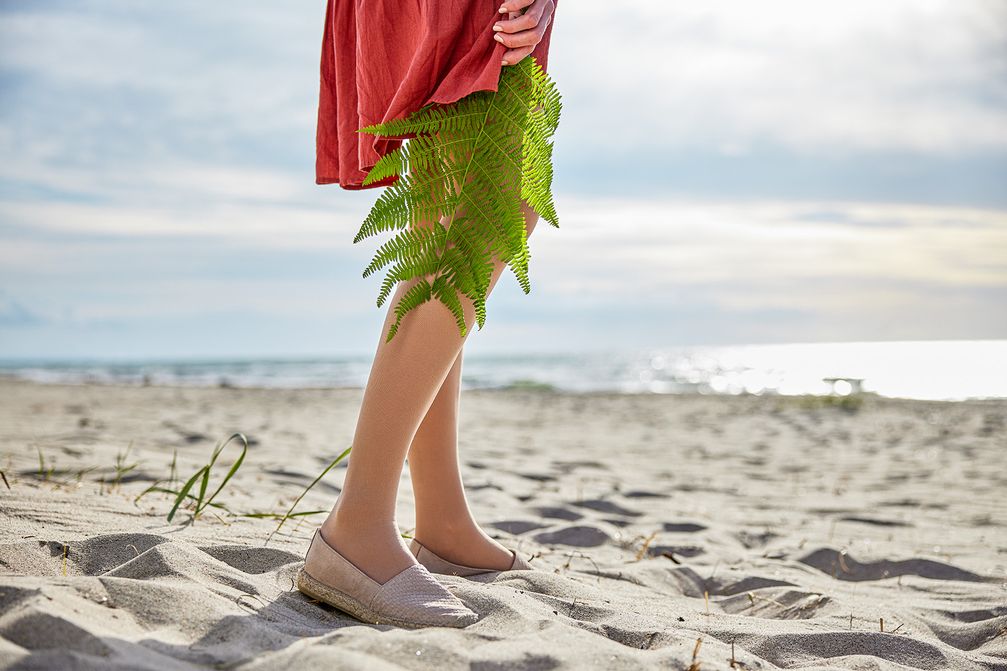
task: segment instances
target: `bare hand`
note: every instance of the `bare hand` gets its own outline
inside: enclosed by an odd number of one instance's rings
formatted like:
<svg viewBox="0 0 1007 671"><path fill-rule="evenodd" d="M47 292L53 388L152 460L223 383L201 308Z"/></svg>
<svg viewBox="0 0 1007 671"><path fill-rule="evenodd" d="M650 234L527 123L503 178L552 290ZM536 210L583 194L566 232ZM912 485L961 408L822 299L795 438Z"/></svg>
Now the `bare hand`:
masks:
<svg viewBox="0 0 1007 671"><path fill-rule="evenodd" d="M499 13L506 13L509 18L498 21L492 28L496 33L493 37L509 48L503 55L502 65L513 65L532 53L538 44L542 40L551 21L555 6L554 0L506 0L499 9Z"/></svg>

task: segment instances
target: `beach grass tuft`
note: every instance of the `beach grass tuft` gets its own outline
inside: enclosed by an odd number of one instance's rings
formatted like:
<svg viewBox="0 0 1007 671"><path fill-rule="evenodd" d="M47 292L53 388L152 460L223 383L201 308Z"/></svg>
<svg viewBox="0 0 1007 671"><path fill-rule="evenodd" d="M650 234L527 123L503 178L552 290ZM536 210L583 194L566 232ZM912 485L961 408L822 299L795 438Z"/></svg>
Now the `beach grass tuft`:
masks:
<svg viewBox="0 0 1007 671"><path fill-rule="evenodd" d="M133 501L136 502L148 493L157 492L175 495L175 501L167 516L167 520L171 522L181 505L188 500L194 503L188 523L193 523L210 506L230 512L224 505L213 501L219 494L240 468L247 453L248 445L247 437L237 431L215 446L209 461L192 475L180 490L160 486L160 481L156 482L138 495ZM225 447L236 438L242 441L241 451L215 490L207 497L207 493L212 473L218 459ZM193 490L198 481L198 489Z"/></svg>
<svg viewBox="0 0 1007 671"><path fill-rule="evenodd" d="M350 453L352 449L352 445L348 447L327 465L325 469L302 491L285 513L281 515L273 513L250 513L243 515L247 517L270 518L279 520L277 527L273 530L267 538L266 543L267 545L274 535L280 530L287 520L296 517L304 517L329 512L326 510L318 510L304 511L295 513L294 511L306 494L326 475Z"/></svg>
<svg viewBox="0 0 1007 671"><path fill-rule="evenodd" d="M173 448L173 455L170 467L169 477L168 481L174 486L178 482L177 467L177 448Z"/></svg>
<svg viewBox="0 0 1007 671"><path fill-rule="evenodd" d="M116 488L121 488L122 477L137 467L138 461L127 465L128 456L133 445L132 439L124 452L119 452L116 456L114 467L115 475L112 486Z"/></svg>
<svg viewBox="0 0 1007 671"><path fill-rule="evenodd" d="M174 497L174 502L166 517L170 523L184 503L191 503L189 523L193 522L211 507L231 516L278 520L278 524L266 539L266 545L288 520L326 513L329 510L314 510L300 511L296 510L306 495L335 467L346 458L353 446L348 447L336 457L304 488L285 512L238 512L215 500L224 488L238 472L244 462L248 447L248 441L242 433L236 432L215 446L208 462L201 467L179 488L177 470L177 449L173 452L168 479L158 480L134 497L134 504L148 494L155 493L169 494ZM208 495L211 479L219 458L226 446L235 439L241 440L241 450L217 487ZM130 471L136 464L126 465L128 450L117 458L117 474ZM209 511L220 521L228 523L213 511Z"/></svg>
<svg viewBox="0 0 1007 671"><path fill-rule="evenodd" d="M862 409L866 400L866 393L856 393L845 395L805 395L797 397L797 402L798 406L804 409L822 409L833 408L850 413L855 413Z"/></svg>
<svg viewBox="0 0 1007 671"><path fill-rule="evenodd" d="M54 466L50 463L48 467L43 453L40 447L36 446L39 461L38 478L44 481L49 481L54 471Z"/></svg>

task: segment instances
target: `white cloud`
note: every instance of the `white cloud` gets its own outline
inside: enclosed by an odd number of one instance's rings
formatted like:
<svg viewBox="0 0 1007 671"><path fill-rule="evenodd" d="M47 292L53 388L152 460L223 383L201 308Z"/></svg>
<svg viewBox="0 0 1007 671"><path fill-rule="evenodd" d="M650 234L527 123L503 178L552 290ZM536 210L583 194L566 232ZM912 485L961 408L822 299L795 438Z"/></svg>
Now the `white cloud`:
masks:
<svg viewBox="0 0 1007 671"><path fill-rule="evenodd" d="M929 285L950 288L1007 288L1007 211L894 204L807 202L754 202L726 204L680 201L629 201L562 198L557 202L562 213L561 230L539 227L531 240L533 273L559 300L650 301L651 295L687 291L692 287L719 287L718 300L730 304L739 296L750 302L752 292L761 307L809 307L820 303L815 283L849 284L850 300L869 302L876 296L863 285L874 280L879 288Z"/></svg>
<svg viewBox="0 0 1007 671"><path fill-rule="evenodd" d="M337 247L351 242L363 218L325 210L280 204L235 203L222 199L220 203L195 212L182 209L134 206L122 206L111 208L105 206L61 202L38 204L8 204L0 207L0 216L8 224L43 233L48 232L69 237L91 234L122 236L133 236L138 239L165 239L187 237L197 244L200 237L255 243L274 248L314 248ZM8 269L32 264L32 260L23 256L11 245L0 251L0 258ZM36 241L45 245L47 235L38 235ZM23 244L32 244L30 238Z"/></svg>
<svg viewBox="0 0 1007 671"><path fill-rule="evenodd" d="M761 142L779 143L797 151L843 153L867 150L907 150L939 154L1007 149L1007 126L1003 112L1007 99L1007 10L994 0L853 0L841 3L776 0L754 3L737 0L715 0L699 3L661 2L610 3L603 0L580 0L559 5L549 63L569 104L565 134L602 146L720 146L729 154L743 153Z"/></svg>
<svg viewBox="0 0 1007 671"><path fill-rule="evenodd" d="M899 302L916 305L932 290L979 296L984 291L1007 291L1007 212L972 208L866 203L753 201L727 204L697 201L588 198L558 194L561 229L540 222L530 242L533 288L553 301L594 309L607 305L625 306L694 295L726 309L841 310L885 305L897 314ZM211 295L214 301L259 308L268 296L278 312L290 308L286 298L302 290L313 297L318 287L306 278L301 290L285 282L277 292L256 281L254 291L233 278L235 260L257 252L266 276L288 266L296 253L327 252L353 282L344 288L367 305L376 285L357 278L387 234L352 244L362 214L336 217L322 208L291 208L280 205L232 204L206 210L197 219L158 209L114 209L75 203L4 205L3 219L37 235L5 240L0 245L0 264L8 276L58 283L78 278L104 289L123 284L169 292L156 308L170 311L173 301L182 306L186 296ZM192 284L188 256L198 252L193 268L212 267L215 258L228 263L228 272L203 274ZM115 309L140 310L127 302ZM310 311L310 301L296 304Z"/></svg>
<svg viewBox="0 0 1007 671"><path fill-rule="evenodd" d="M0 50L5 68L78 91L104 92L116 90L144 97L159 108L156 112L183 123L218 122L222 132L244 131L259 134L313 125L315 112L310 102L318 83L317 63L321 42L324 4L295 11L288 7L182 2L138 12L135 6L114 12L115 3L102 3L102 10L37 8L5 12L0 27ZM145 119L130 119L137 109L103 109L105 119L143 123ZM81 100L73 100L70 109L79 112ZM305 39L306 34L317 37L312 42ZM80 120L68 119L74 126Z"/></svg>

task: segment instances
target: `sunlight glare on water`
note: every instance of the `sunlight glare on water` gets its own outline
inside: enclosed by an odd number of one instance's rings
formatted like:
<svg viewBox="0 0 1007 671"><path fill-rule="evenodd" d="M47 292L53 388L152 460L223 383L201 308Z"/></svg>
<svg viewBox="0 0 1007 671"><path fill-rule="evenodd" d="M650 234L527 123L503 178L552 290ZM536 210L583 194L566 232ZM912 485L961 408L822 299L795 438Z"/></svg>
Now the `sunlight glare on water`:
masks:
<svg viewBox="0 0 1007 671"><path fill-rule="evenodd" d="M656 392L696 391L702 393L851 394L862 380L862 390L886 396L928 399L951 399L1007 396L1007 341L921 341L916 342L871 342L759 345L729 347L689 348L648 353L646 361L639 363L641 388Z"/></svg>

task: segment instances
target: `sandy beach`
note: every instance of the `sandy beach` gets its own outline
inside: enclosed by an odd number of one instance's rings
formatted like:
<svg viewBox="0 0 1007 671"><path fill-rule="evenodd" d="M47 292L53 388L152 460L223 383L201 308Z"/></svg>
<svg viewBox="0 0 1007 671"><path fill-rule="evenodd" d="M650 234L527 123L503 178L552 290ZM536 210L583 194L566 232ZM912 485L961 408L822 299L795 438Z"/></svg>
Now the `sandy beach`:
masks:
<svg viewBox="0 0 1007 671"><path fill-rule="evenodd" d="M277 520L244 513L283 513L328 463L349 446L362 391L41 384L0 378L0 541L0 667L12 669L533 669L1007 669L1007 401L927 402L866 397L845 407L815 398L573 394L537 390L467 391L462 396L461 452L471 508L488 532L529 559L536 570L488 574L470 579L439 576L481 619L467 629L402 629L363 623L297 593L292 580L320 515L289 519L276 534ZM152 484L175 489L209 459L214 446L237 431L248 439L247 456L232 480L194 523L185 507L168 523L173 496L156 492L135 499ZM296 511L327 510L339 492L345 461L303 497ZM401 484L398 519L403 534L411 532L413 505L407 470ZM240 441L231 442L212 471L210 489L215 489L239 452Z"/></svg>

